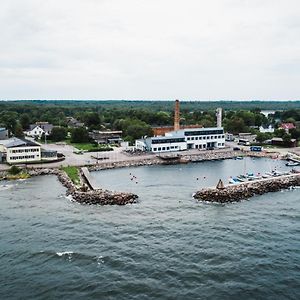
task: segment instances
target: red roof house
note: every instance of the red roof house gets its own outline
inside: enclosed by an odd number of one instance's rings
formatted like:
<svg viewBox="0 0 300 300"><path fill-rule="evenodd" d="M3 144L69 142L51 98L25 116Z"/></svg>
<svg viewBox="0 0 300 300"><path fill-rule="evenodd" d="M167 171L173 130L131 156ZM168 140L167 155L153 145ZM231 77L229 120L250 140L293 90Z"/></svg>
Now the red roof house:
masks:
<svg viewBox="0 0 300 300"><path fill-rule="evenodd" d="M283 129L288 133L290 129L294 129L297 127L292 123L282 123L279 128L282 129Z"/></svg>

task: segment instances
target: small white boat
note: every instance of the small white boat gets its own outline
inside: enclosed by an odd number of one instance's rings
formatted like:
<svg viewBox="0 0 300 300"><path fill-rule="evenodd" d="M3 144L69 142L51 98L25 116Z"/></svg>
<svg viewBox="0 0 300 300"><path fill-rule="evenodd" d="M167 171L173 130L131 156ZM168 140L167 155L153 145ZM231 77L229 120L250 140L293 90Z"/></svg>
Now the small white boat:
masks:
<svg viewBox="0 0 300 300"><path fill-rule="evenodd" d="M300 163L296 162L294 162L290 161L292 162L288 162L284 165L288 166L292 166L290 167L297 166L300 164Z"/></svg>
<svg viewBox="0 0 300 300"><path fill-rule="evenodd" d="M242 156L238 156L234 159L239 160L243 160L243 157Z"/></svg>

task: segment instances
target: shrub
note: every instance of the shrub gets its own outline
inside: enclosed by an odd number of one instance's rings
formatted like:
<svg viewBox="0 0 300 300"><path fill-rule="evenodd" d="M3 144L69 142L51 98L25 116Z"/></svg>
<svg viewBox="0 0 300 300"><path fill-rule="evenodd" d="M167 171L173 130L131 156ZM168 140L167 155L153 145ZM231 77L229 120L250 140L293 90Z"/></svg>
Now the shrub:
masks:
<svg viewBox="0 0 300 300"><path fill-rule="evenodd" d="M9 169L8 173L9 171L9 174L14 175L16 175L20 173L21 172L21 168L18 167L14 165Z"/></svg>

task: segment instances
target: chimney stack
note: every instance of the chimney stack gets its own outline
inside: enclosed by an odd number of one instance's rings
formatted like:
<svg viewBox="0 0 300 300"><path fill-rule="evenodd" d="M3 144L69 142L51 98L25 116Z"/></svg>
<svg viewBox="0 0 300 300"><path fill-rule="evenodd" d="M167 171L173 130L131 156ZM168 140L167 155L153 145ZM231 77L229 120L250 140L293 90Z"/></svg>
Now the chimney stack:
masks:
<svg viewBox="0 0 300 300"><path fill-rule="evenodd" d="M174 131L180 130L180 113L179 100L175 100L175 107L174 122Z"/></svg>
<svg viewBox="0 0 300 300"><path fill-rule="evenodd" d="M217 123L217 127L222 127L222 108L217 108L216 111Z"/></svg>

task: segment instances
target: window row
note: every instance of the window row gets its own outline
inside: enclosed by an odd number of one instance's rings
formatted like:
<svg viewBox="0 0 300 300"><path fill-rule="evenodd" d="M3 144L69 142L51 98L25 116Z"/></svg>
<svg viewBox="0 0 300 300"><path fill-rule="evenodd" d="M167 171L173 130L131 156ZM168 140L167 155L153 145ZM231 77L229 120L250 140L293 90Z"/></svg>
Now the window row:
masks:
<svg viewBox="0 0 300 300"><path fill-rule="evenodd" d="M221 129L217 130L209 130L193 131L185 131L184 135L187 136L193 136L206 135L223 134L224 134L224 131Z"/></svg>
<svg viewBox="0 0 300 300"><path fill-rule="evenodd" d="M218 139L225 138L225 136L223 135L219 135L217 136L201 136L197 137L199 136L193 137L187 137L187 140L203 140L208 139L206 140L213 139Z"/></svg>
<svg viewBox="0 0 300 300"><path fill-rule="evenodd" d="M24 153L33 152L39 152L39 149L38 148L34 149L33 148L29 149L22 149L10 150L10 153L22 153L26 152Z"/></svg>
<svg viewBox="0 0 300 300"><path fill-rule="evenodd" d="M10 157L10 160L17 160L32 159L39 158L39 155L28 155L24 156L16 156Z"/></svg>
<svg viewBox="0 0 300 300"><path fill-rule="evenodd" d="M168 147L164 147L152 148L152 150L153 152L158 151L162 151L175 150L177 149L178 151L179 147L179 146L172 146Z"/></svg>

